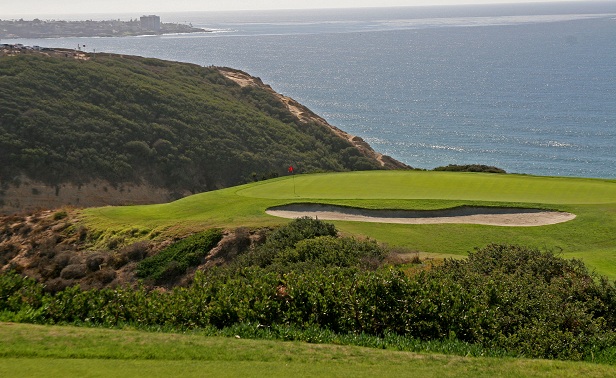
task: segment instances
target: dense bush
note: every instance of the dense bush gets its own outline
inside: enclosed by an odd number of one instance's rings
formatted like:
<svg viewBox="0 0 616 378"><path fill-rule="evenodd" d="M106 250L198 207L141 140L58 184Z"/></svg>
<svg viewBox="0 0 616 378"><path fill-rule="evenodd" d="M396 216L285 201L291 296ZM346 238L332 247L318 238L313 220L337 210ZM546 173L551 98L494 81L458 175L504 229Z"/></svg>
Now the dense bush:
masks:
<svg viewBox="0 0 616 378"><path fill-rule="evenodd" d="M277 229L267 236L265 248L278 249L282 249L295 246L296 243L302 240L314 238L320 236L336 236L338 232L333 224L324 222L308 217L301 217L303 218L298 218L283 226Z"/></svg>
<svg viewBox="0 0 616 378"><path fill-rule="evenodd" d="M12 317L8 319L21 320L20 314L26 312L32 312L42 305L43 295L43 286L31 278L21 276L13 272L7 272L0 275L0 321L3 317L2 314L8 314Z"/></svg>
<svg viewBox="0 0 616 378"><path fill-rule="evenodd" d="M600 345L613 340L613 331L616 327L616 291L614 284L590 274L581 261L558 258L551 253L515 246L491 245L468 255L468 259L461 261L449 261L442 267L428 274L429 279L444 282L454 282L460 285L459 296L473 296L477 312L489 315L482 317L482 323L472 327L462 324L461 330L471 328L477 330L472 334L457 333L462 340L480 342L516 351L527 356L540 357L581 358L589 345Z"/></svg>
<svg viewBox="0 0 616 378"><path fill-rule="evenodd" d="M254 250L239 257L235 265L241 267L253 266L266 267L272 265L278 255L287 249L293 249L297 243L303 240L314 238L321 236L336 236L338 233L334 225L327 223L308 217L301 217L290 222L286 225L278 228L267 235L265 243Z"/></svg>
<svg viewBox="0 0 616 378"><path fill-rule="evenodd" d="M273 261L273 265L278 266L290 265L292 266L299 263L308 263L313 266L329 267L327 266L346 267L377 268L383 261L386 255L386 250L374 241L362 241L347 237L343 238L338 238L331 236L321 236L315 238L302 240L296 243L295 248L287 248L276 255Z"/></svg>
<svg viewBox="0 0 616 378"><path fill-rule="evenodd" d="M203 257L222 239L222 232L218 229L212 229L188 237L172 244L154 256L146 258L139 263L137 267L137 276L143 278L150 279L156 281L175 277L186 272L187 268L198 265Z"/></svg>
<svg viewBox="0 0 616 378"><path fill-rule="evenodd" d="M84 264L71 264L63 268L59 276L64 279L77 279L85 277L87 274L87 266Z"/></svg>
<svg viewBox="0 0 616 378"><path fill-rule="evenodd" d="M178 330L211 327L221 328L249 324L275 328L281 326L312 332L316 329L342 334L371 335L386 338L393 335L421 340L457 340L461 343L522 356L579 360L613 355L616 342L616 289L614 283L590 273L580 261L563 259L551 253L517 246L491 245L473 252L464 260L448 260L442 265L409 277L396 268L365 269L363 258L380 258L382 251L374 242L334 237L335 228L317 221L301 218L271 234L265 251L275 254L264 267L260 265L265 259L243 260L243 264L197 273L191 285L166 292L152 291L144 287L135 289L123 288L82 291L74 286L53 294L44 292L40 284L12 273L0 275L0 319L46 323L86 323L109 326L128 324ZM202 250L203 240L215 240L213 231L173 244L165 254L174 258L155 260L163 272L175 268L184 252Z"/></svg>
<svg viewBox="0 0 616 378"><path fill-rule="evenodd" d="M500 168L492 166L482 165L477 164L467 165L459 165L452 164L445 166L437 167L432 170L437 171L443 171L466 172L475 172L496 173L504 174L507 172Z"/></svg>

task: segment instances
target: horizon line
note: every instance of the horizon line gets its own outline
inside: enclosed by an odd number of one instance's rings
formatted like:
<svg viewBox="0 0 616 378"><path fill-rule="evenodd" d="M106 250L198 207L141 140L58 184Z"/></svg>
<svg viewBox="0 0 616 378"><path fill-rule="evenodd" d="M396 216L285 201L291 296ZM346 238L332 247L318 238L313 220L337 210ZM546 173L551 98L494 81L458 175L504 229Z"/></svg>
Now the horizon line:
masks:
<svg viewBox="0 0 616 378"><path fill-rule="evenodd" d="M598 4L602 3L609 4L614 4L614 1L602 0L592 0L588 1L578 0L557 0L531 1L510 0L512 1L484 3L466 3L428 4L394 5L388 6L372 5L360 6L362 5L325 7L312 7L280 8L254 8L232 9L224 9L204 10L200 9L170 10L162 10L134 11L127 10L103 12L96 11L88 12L64 12L42 13L36 16L36 13L18 13L8 14L0 18L0 20L12 20L16 17L22 18L26 16L37 18L52 16L81 16L124 15L128 16L137 14L141 15L152 14L195 13L225 13L258 12L285 11L317 11L361 9L385 9L408 8L438 8L491 7L519 5L520 6L538 6L552 5L557 6L563 3L571 4L574 3L586 4L593 3Z"/></svg>

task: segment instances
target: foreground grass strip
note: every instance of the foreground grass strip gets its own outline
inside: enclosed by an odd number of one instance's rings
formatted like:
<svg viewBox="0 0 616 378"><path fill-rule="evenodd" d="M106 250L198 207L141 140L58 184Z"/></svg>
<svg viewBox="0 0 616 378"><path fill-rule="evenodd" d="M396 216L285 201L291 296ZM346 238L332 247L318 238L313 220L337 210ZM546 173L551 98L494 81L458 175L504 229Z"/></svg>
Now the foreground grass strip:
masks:
<svg viewBox="0 0 616 378"><path fill-rule="evenodd" d="M561 362L501 360L433 357L414 358L406 356L397 356L393 359L385 359L381 362L373 364L366 362L349 363L344 361L334 362L330 361L314 363L278 361L274 362L252 361L186 361L73 359L2 359L0 366L0 374L4 377L108 377L114 376L129 377L267 377L405 377L415 376L431 378L450 377L586 377L609 377L616 373L613 369L587 364L575 364Z"/></svg>
<svg viewBox="0 0 616 378"><path fill-rule="evenodd" d="M125 377L212 376L220 377L251 376L285 377L290 376L366 377L411 376L434 377L578 377L603 377L616 375L616 367L589 363L503 358L476 358L410 353L357 347L309 344L294 342L262 341L194 335L152 333L129 330L120 330L0 323L0 377L28 377L32 376L55 377L75 376L88 377L121 376Z"/></svg>

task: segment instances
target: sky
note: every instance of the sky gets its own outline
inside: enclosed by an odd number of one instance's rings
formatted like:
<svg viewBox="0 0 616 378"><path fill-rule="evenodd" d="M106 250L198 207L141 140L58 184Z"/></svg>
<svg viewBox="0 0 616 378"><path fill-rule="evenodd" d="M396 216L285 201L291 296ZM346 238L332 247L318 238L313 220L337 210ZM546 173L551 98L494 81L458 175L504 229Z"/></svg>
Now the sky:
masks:
<svg viewBox="0 0 616 378"><path fill-rule="evenodd" d="M522 3L555 2L564 0L211 0L205 1L199 0L50 0L0 0L0 19L5 19L17 15L38 17L43 15L92 14L99 14L103 13L112 14L126 13L147 14L166 12L197 11L256 10L285 9L334 8L408 6L449 5L503 3Z"/></svg>

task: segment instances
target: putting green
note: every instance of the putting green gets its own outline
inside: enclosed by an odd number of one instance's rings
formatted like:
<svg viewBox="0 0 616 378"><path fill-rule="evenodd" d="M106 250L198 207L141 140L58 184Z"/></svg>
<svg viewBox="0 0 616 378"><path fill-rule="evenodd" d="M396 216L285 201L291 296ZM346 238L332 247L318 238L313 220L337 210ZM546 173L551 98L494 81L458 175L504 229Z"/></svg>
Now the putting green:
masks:
<svg viewBox="0 0 616 378"><path fill-rule="evenodd" d="M252 185L235 192L241 196L268 199L423 199L516 202L555 204L587 204L616 203L616 180L608 180L517 175L504 175L472 173L405 171L379 171L375 172L357 172L330 174L303 175L276 181L267 181L260 185Z"/></svg>

